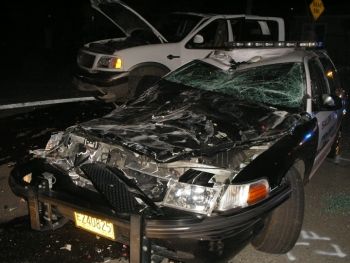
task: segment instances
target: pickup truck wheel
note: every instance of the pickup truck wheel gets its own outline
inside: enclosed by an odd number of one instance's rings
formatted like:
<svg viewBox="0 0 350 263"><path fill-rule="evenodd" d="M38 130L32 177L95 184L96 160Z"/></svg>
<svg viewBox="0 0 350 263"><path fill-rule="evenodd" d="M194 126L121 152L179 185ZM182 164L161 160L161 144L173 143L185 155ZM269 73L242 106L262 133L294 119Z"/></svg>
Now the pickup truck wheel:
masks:
<svg viewBox="0 0 350 263"><path fill-rule="evenodd" d="M252 245L258 250L269 253L278 254L286 253L293 248L300 234L303 220L304 210L304 191L302 177L299 171L293 166L287 173L284 178L290 185L292 190L290 198L281 205L275 209L267 219L263 228L259 234L252 239Z"/></svg>
<svg viewBox="0 0 350 263"><path fill-rule="evenodd" d="M145 67L140 67L133 70L131 72L129 76L129 96L130 98L138 96L141 94L150 87L156 82L169 71L168 69L164 67L154 66L143 66Z"/></svg>

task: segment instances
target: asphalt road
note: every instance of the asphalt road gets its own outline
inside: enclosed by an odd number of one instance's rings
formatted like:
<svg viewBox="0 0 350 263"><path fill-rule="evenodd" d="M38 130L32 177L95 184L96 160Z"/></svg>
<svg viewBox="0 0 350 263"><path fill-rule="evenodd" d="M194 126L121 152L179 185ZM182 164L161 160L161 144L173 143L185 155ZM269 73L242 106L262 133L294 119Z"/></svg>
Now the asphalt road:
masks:
<svg viewBox="0 0 350 263"><path fill-rule="evenodd" d="M114 109L114 105L104 103L96 101L89 101L87 102L79 102L59 104L47 106L40 106L25 108L19 108L4 110L0 110L0 164L15 161L22 158L29 150L27 149L42 148L50 137L51 133L59 130L63 130L72 125L104 115Z"/></svg>
<svg viewBox="0 0 350 263"><path fill-rule="evenodd" d="M316 262L327 263L350 262L350 144L350 120L348 115L344 128L343 155L338 165L327 159L306 187L306 206L303 230L297 244L293 250L285 255L271 255L255 251L251 246L247 247L230 262L260 262L264 263L291 262ZM114 243L86 232L76 229L73 224L68 224L62 228L55 231L43 232L37 232L30 229L25 202L12 195L7 185L7 179L15 156L15 150L3 159L3 163L0 167L0 224L0 262L19 262L24 263L59 262L128 262L128 249L120 244ZM2 136L8 136L14 142L21 129L5 132L2 124ZM21 150L31 144L23 145L27 138L25 135L19 142ZM72 124L81 121L87 116L82 119L72 115L70 119ZM1 147L7 138L2 138ZM24 123L36 123L32 120ZM56 129L54 123L51 129ZM73 109L74 105L66 108ZM18 142L12 146L17 147ZM38 116L42 116L39 110ZM29 133L33 137L33 132ZM8 140L8 145L12 141Z"/></svg>
<svg viewBox="0 0 350 263"><path fill-rule="evenodd" d="M292 262L310 262L331 263L350 262L350 223L349 219L350 213L350 172L350 160L342 160L339 165L327 160L306 187L306 207L303 231L295 248L286 255L271 255L255 251L250 245L230 262L259 262L263 263ZM127 262L128 250L121 245L76 229L73 224L69 224L55 231L43 232L37 232L30 229L25 202L13 196L6 185L7 176L11 168L4 164L0 169L0 203L0 218L4 220L19 216L23 216L0 226L0 262L19 262L23 263L58 262Z"/></svg>

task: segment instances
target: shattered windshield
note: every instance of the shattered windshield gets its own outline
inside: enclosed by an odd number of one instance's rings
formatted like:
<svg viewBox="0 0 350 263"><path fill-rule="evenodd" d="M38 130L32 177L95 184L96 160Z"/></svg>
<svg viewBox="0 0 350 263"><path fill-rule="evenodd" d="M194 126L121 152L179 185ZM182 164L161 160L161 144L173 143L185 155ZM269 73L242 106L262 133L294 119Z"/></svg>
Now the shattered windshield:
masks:
<svg viewBox="0 0 350 263"><path fill-rule="evenodd" d="M269 105L292 108L301 107L305 91L304 69L302 63L284 63L267 65L251 68L232 70L226 71L202 61L194 61L165 77L166 80L199 89L218 92L232 96L239 100L262 103Z"/></svg>

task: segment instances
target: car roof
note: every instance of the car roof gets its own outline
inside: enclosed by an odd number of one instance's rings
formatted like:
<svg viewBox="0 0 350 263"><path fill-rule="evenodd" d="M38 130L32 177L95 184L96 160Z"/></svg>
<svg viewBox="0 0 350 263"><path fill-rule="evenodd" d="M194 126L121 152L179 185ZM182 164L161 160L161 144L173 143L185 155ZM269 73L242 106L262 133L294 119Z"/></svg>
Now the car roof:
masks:
<svg viewBox="0 0 350 263"><path fill-rule="evenodd" d="M190 12L172 12L172 14L187 15L196 16L205 18L215 16L214 14L206 14L202 13Z"/></svg>
<svg viewBox="0 0 350 263"><path fill-rule="evenodd" d="M214 52L208 57L202 60L208 63L212 64L225 70L231 65L233 59L237 63L249 61L253 59L257 62L246 64L241 68L246 68L272 64L285 63L303 63L306 57L313 57L318 55L312 50L307 50L300 48L237 48L230 50L219 50Z"/></svg>
<svg viewBox="0 0 350 263"><path fill-rule="evenodd" d="M272 17L262 16L243 14L224 14L206 13L188 12L179 11L177 12L172 12L172 14L187 15L193 16L197 16L203 18L207 18L218 17L229 18L242 17L253 19L283 19L279 17Z"/></svg>

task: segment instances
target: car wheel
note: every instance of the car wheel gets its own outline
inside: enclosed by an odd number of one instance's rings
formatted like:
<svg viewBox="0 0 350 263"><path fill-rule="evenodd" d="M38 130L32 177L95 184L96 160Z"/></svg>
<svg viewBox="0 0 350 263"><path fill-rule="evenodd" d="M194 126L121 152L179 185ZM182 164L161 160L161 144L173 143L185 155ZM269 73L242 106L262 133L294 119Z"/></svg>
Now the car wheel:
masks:
<svg viewBox="0 0 350 263"><path fill-rule="evenodd" d="M330 153L329 152L328 157L333 158L335 160L336 160L340 157L341 149L341 142L342 136L341 129L339 129L339 130L334 141L333 145L332 145Z"/></svg>
<svg viewBox="0 0 350 263"><path fill-rule="evenodd" d="M293 166L287 173L284 178L291 187L291 197L281 205L275 209L267 219L263 228L259 234L252 239L252 245L258 250L269 253L278 254L286 253L293 248L300 234L303 220L304 210L304 189L301 172Z"/></svg>
<svg viewBox="0 0 350 263"><path fill-rule="evenodd" d="M140 95L146 90L159 80L163 76L170 71L166 68L164 67L154 66L145 66L143 67L137 68L132 71L129 76L129 97L132 98Z"/></svg>

